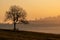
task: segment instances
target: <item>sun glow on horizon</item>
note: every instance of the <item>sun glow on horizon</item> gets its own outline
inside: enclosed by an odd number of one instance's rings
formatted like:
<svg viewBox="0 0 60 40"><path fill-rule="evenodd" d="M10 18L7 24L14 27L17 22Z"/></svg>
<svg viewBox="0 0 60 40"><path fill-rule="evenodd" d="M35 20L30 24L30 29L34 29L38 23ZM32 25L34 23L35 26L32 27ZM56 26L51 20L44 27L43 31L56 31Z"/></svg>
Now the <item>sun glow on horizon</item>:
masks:
<svg viewBox="0 0 60 40"><path fill-rule="evenodd" d="M51 16L49 17L53 16L51 17L60 15L60 0L0 0L0 21L2 22L3 21L5 17L5 13L9 8L10 6L15 5L21 6L25 11L26 9L27 15L27 19L30 20L35 20L37 18L38 19L47 17Z"/></svg>

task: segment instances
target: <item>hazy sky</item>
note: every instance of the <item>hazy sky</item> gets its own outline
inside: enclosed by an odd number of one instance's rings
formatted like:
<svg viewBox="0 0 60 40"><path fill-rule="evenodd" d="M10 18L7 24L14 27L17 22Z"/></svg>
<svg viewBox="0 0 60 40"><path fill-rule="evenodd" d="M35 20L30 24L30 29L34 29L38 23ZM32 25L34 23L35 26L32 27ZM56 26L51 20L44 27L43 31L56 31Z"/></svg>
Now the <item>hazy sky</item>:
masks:
<svg viewBox="0 0 60 40"><path fill-rule="evenodd" d="M25 9L27 13L27 17L28 19L32 19L44 17L55 16L60 15L60 0L0 0L0 20L1 22L4 18L5 13L11 5L16 5L20 6Z"/></svg>

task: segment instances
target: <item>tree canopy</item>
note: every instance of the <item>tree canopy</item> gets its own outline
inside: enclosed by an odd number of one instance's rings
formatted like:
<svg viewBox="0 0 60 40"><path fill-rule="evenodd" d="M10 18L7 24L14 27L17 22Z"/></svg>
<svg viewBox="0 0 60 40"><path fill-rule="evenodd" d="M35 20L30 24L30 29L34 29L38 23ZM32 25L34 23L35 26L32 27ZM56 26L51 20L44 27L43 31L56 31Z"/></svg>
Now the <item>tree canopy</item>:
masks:
<svg viewBox="0 0 60 40"><path fill-rule="evenodd" d="M21 20L24 20L26 16L26 11L22 8L18 6L14 5L15 6L11 6L7 12L6 10L6 16L5 14L6 18L5 20L8 21L6 20L11 20L15 22L17 22Z"/></svg>

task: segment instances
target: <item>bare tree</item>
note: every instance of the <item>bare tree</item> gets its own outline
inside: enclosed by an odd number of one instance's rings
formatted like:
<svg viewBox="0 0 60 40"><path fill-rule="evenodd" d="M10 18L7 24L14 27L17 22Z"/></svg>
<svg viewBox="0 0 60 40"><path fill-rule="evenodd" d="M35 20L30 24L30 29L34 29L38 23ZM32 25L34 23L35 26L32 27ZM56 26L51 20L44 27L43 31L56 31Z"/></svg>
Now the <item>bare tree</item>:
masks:
<svg viewBox="0 0 60 40"><path fill-rule="evenodd" d="M11 8L6 12L6 17L5 21L10 20L12 20L14 25L14 31L16 31L16 23L21 20L26 20L25 19L26 15L26 11L24 10L22 10L24 9L15 5L13 6L9 7ZM21 21L21 22L22 22L23 21Z"/></svg>

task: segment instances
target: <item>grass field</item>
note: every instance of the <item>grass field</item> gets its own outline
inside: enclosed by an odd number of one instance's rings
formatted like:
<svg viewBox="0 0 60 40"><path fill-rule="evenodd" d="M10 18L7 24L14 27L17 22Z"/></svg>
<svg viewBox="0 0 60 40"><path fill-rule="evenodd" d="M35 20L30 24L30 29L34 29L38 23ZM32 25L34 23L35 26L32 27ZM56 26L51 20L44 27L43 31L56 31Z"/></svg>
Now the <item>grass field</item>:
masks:
<svg viewBox="0 0 60 40"><path fill-rule="evenodd" d="M32 32L24 31L15 31L15 32L11 30L0 29L0 40L60 40L60 34L55 34L43 33Z"/></svg>

